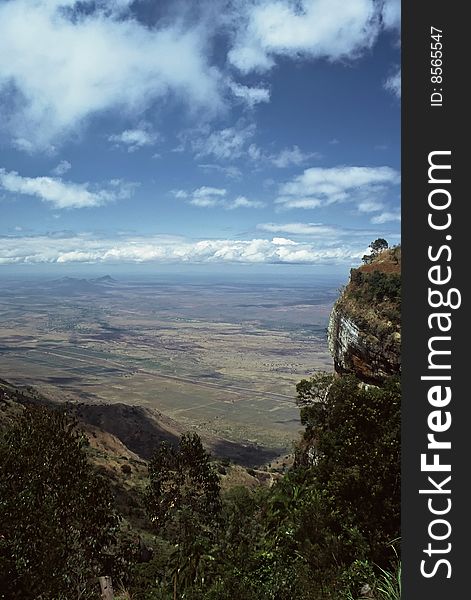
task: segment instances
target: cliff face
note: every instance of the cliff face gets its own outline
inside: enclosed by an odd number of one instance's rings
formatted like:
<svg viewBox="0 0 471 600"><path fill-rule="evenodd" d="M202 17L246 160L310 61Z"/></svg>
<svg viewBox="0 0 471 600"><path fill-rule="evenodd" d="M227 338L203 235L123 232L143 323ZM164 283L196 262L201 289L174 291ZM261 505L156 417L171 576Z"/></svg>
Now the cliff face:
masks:
<svg viewBox="0 0 471 600"><path fill-rule="evenodd" d="M352 373L366 383L381 383L385 377L400 374L401 366L400 344L401 340L400 307L400 250L396 248L384 252L374 261L357 269L352 269L350 281L332 310L328 328L328 338L330 351L333 357L335 370L340 374Z"/></svg>
<svg viewBox="0 0 471 600"><path fill-rule="evenodd" d="M400 374L400 333L393 332L386 344L369 330L367 325L358 326L355 322L355 317L351 315L344 309L334 307L331 314L328 329L329 348L333 357L335 371L340 374L355 373L360 380L370 383L378 383L388 376Z"/></svg>

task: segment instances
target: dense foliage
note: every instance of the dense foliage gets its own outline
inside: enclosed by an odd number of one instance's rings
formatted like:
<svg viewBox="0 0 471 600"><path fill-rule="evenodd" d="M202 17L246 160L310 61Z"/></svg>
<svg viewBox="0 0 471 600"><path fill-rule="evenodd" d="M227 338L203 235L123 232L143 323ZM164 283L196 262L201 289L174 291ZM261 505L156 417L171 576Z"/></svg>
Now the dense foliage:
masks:
<svg viewBox="0 0 471 600"><path fill-rule="evenodd" d="M217 469L196 434L183 435L178 446L160 444L149 464L149 474L144 499L149 521L139 533L154 550L153 554L129 550L128 559L134 561L129 577L114 580L125 585L132 600L354 600L366 595L377 600L399 598L396 557L390 544L399 536L399 467L400 385L392 378L381 387L366 386L352 376L338 377L322 373L297 384L298 400L305 432L298 447L295 466L270 488L234 488L222 494ZM115 573L121 560L113 547L117 537L118 521L107 486L87 460L84 440L73 423L61 414L44 409L26 409L19 421L10 427L0 444L0 578L3 598L54 600L99 597L95 575Z"/></svg>
<svg viewBox="0 0 471 600"><path fill-rule="evenodd" d="M350 281L336 305L337 309L348 313L353 319L357 326L378 338L386 349L390 348L394 352L399 352L399 346L401 323L401 278L400 274L401 252L401 246L396 246L390 249L382 251L365 266L351 270Z"/></svg>
<svg viewBox="0 0 471 600"><path fill-rule="evenodd" d="M131 590L136 598L237 600L317 600L359 597L361 589L374 590L377 575L394 567L395 556L390 544L399 536L399 430L400 390L398 382L390 379L382 388L361 385L353 376L338 378L323 373L298 384L298 398L306 431L298 452L297 466L271 488L251 492L244 488L236 488L222 498L222 510L206 514L188 508L198 526L193 527L191 536L187 538L181 533L168 537L168 526L179 522L180 506L189 506L188 501L182 501L188 491L185 473L190 455L202 456L202 450L193 435L194 446L189 447L186 439L179 450L165 450L158 460L153 461L150 474L154 506L168 506L168 490L171 490L173 516L166 512L169 521L159 533L178 545L180 572L184 575L184 565L194 565L187 572L190 576L176 578L170 549L166 563L159 557L150 565L138 568ZM204 468L193 472L200 488L206 478L214 507L218 505L209 464L203 459ZM167 482L164 487L152 483L156 479ZM167 469L169 455L172 467Z"/></svg>
<svg viewBox="0 0 471 600"><path fill-rule="evenodd" d="M357 529L367 544L369 557L384 566L387 556L385 552L388 542L399 535L400 507L400 390L398 381L392 377L381 388L362 385L353 375L339 378L333 378L326 401L318 398L317 376L311 380L314 392L312 404L305 406L301 409L302 422L306 427L305 437L315 449L317 461L313 472L316 482L333 514L339 515L333 530L339 532L346 526Z"/></svg>
<svg viewBox="0 0 471 600"><path fill-rule="evenodd" d="M204 583L207 569L207 563L214 560L210 553L215 541L215 532L221 510L219 477L210 463L210 457L204 449L198 434L191 433L183 435L177 448L168 443L162 442L149 463L149 484L146 495L146 502L150 519L159 534L174 547L169 556L170 573L164 574L162 581L165 586L165 575L171 577L174 594L183 586L192 586Z"/></svg>
<svg viewBox="0 0 471 600"><path fill-rule="evenodd" d="M87 460L84 450L85 440L72 421L59 412L33 407L26 409L16 424L12 425L0 441L0 598L24 600L33 599L67 600L88 597L89 590L94 589L94 577L110 572L119 519L113 509L113 500L106 481L99 477Z"/></svg>
<svg viewBox="0 0 471 600"><path fill-rule="evenodd" d="M399 274L391 273L393 274L386 273L376 270L370 273L366 273L359 270L352 270L351 276L352 290L354 297L358 300L369 303L373 302L378 303L388 301L400 305L401 299L401 279Z"/></svg>

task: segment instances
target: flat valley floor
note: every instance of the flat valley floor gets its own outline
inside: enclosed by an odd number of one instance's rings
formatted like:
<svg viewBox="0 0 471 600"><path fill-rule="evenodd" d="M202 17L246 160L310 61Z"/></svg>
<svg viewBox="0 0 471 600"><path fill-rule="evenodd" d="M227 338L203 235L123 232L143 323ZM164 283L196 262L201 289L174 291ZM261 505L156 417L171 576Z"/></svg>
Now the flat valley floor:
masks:
<svg viewBox="0 0 471 600"><path fill-rule="evenodd" d="M326 330L329 314L341 284L330 279L296 284L282 283L187 281L183 278L154 279L70 278L37 278L0 281L0 376L17 385L31 385L54 399L62 401L115 402L153 407L189 428L199 430L238 442L250 442L268 448L290 451L300 429L299 412L295 402L295 383L319 370L332 371L332 360L327 349Z"/></svg>

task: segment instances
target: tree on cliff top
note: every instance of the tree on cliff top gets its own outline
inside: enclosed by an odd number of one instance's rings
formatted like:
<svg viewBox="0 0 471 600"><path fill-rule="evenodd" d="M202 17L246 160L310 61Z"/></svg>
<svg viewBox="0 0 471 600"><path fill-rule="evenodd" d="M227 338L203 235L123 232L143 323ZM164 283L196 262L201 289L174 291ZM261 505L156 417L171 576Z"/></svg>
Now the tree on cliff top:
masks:
<svg viewBox="0 0 471 600"><path fill-rule="evenodd" d="M369 245L369 246L374 254L377 254L385 250L389 247L388 242L383 238L378 238Z"/></svg>
<svg viewBox="0 0 471 600"><path fill-rule="evenodd" d="M389 245L387 241L383 238L378 238L370 243L369 247L372 252L368 255L364 255L362 259L365 264L371 263L373 259L379 255L382 252L387 249L388 249Z"/></svg>

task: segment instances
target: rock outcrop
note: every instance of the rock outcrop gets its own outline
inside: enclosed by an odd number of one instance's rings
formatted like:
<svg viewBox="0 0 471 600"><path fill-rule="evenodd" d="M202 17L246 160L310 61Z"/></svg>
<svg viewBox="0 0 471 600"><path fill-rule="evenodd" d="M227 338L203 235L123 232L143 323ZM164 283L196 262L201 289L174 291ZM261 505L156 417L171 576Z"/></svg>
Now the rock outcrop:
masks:
<svg viewBox="0 0 471 600"><path fill-rule="evenodd" d="M370 383L375 383L383 381L385 377L400 374L401 363L400 358L400 343L401 337L399 332L393 331L386 342L369 331L367 325L359 325L355 323L355 317L350 315L340 307L334 307L331 313L328 330L329 349L333 357L335 371L340 374L354 373L361 380Z"/></svg>
<svg viewBox="0 0 471 600"><path fill-rule="evenodd" d="M388 376L400 374L401 367L400 278L400 249L395 248L384 252L369 264L356 269L352 269L350 281L342 293L332 310L328 327L329 348L333 357L335 371L340 374L353 373L361 380L367 383L380 384Z"/></svg>

